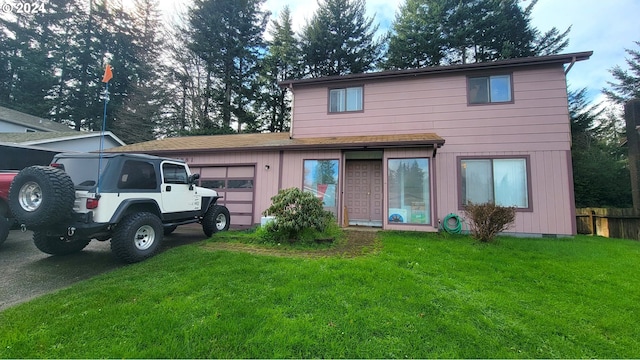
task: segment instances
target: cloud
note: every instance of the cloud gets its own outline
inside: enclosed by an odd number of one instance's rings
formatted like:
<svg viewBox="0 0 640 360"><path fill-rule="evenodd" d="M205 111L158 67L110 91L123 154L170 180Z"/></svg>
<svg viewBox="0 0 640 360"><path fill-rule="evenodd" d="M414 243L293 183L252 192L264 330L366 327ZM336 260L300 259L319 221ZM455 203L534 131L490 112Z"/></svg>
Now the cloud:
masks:
<svg viewBox="0 0 640 360"><path fill-rule="evenodd" d="M608 1L586 0L540 0L534 8L532 15L532 24L541 31L545 31L555 27L562 31L572 26L569 36L570 44L564 52L594 51L593 56L588 60L576 63L567 76L567 81L571 89L587 88L591 99L595 102L601 99L599 95L602 89L608 86L607 82L615 80L608 71L615 66L619 65L625 68L626 49L638 49L633 41L640 41L640 22L637 18L640 14L640 2L636 0L620 0Z"/></svg>

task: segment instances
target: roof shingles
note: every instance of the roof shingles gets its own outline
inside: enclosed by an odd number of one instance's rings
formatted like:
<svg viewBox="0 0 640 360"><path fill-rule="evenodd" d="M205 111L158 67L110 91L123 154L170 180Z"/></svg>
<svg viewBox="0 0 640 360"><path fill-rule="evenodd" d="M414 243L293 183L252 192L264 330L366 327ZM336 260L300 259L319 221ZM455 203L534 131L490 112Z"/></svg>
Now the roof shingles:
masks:
<svg viewBox="0 0 640 360"><path fill-rule="evenodd" d="M187 151L192 152L200 152L213 150L236 151L286 149L319 149L376 148L405 146L421 146L428 145L440 147L444 144L444 139L433 133L394 135L360 136L308 138L290 138L289 133L259 133L257 134L243 134L225 135L195 136L168 138L139 143L111 149L108 151L123 152L145 152L162 153Z"/></svg>

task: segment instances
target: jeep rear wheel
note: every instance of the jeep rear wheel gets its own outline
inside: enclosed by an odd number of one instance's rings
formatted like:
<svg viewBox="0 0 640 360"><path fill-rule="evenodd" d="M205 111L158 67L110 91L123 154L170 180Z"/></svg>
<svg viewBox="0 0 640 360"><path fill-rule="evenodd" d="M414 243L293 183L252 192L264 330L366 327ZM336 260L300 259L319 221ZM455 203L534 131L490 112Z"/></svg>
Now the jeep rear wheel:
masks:
<svg viewBox="0 0 640 360"><path fill-rule="evenodd" d="M117 225L111 241L111 248L116 257L128 263L133 263L141 261L153 256L159 250L160 244L163 238L163 227L161 221L155 214L145 212L131 214L127 216Z"/></svg>
<svg viewBox="0 0 640 360"><path fill-rule="evenodd" d="M90 243L91 239L86 238L70 240L64 236L52 236L42 232L34 232L33 235L34 244L42 252L53 255L67 255L79 252L85 248Z"/></svg>
<svg viewBox="0 0 640 360"><path fill-rule="evenodd" d="M72 211L75 199L75 191L73 182L67 173L60 169L44 166L32 166L22 170L14 179L11 185L9 193L9 202L11 211L20 224L24 224L29 227L41 227L53 224L69 217Z"/></svg>
<svg viewBox="0 0 640 360"><path fill-rule="evenodd" d="M202 220L202 224L203 230L206 236L211 236L215 233L219 231L225 231L229 229L230 223L230 215L229 211L226 207L219 205L214 205L209 208Z"/></svg>

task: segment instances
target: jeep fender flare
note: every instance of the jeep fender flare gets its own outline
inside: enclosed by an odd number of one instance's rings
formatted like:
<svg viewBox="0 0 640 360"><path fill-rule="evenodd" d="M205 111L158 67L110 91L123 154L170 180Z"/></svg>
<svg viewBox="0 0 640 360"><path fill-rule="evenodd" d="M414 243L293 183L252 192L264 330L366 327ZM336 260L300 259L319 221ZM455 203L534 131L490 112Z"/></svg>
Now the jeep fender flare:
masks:
<svg viewBox="0 0 640 360"><path fill-rule="evenodd" d="M122 201L112 216L110 223L115 224L121 221L127 214L131 213L130 209L134 208L137 210L134 212L148 212L152 213L156 215L160 218L162 213L158 204L155 200L145 199L137 199L133 198Z"/></svg>
<svg viewBox="0 0 640 360"><path fill-rule="evenodd" d="M202 199L201 210L201 216L204 216L209 208L214 205L216 204L218 199L223 198L222 196L212 196L214 197L210 197L204 198Z"/></svg>

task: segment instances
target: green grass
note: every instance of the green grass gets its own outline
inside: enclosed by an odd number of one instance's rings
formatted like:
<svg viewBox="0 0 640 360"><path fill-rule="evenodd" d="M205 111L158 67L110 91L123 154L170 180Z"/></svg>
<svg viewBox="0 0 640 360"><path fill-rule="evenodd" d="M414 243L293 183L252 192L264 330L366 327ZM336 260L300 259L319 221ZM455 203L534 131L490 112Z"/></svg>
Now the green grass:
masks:
<svg viewBox="0 0 640 360"><path fill-rule="evenodd" d="M0 358L322 358L634 358L640 354L640 339L637 319L640 311L640 242L579 236L574 239L529 239L501 238L497 244L481 245L467 237L417 233L383 232L379 252L355 258L291 258L208 250L198 244L175 248L145 262L128 266L10 309L0 313Z"/></svg>

